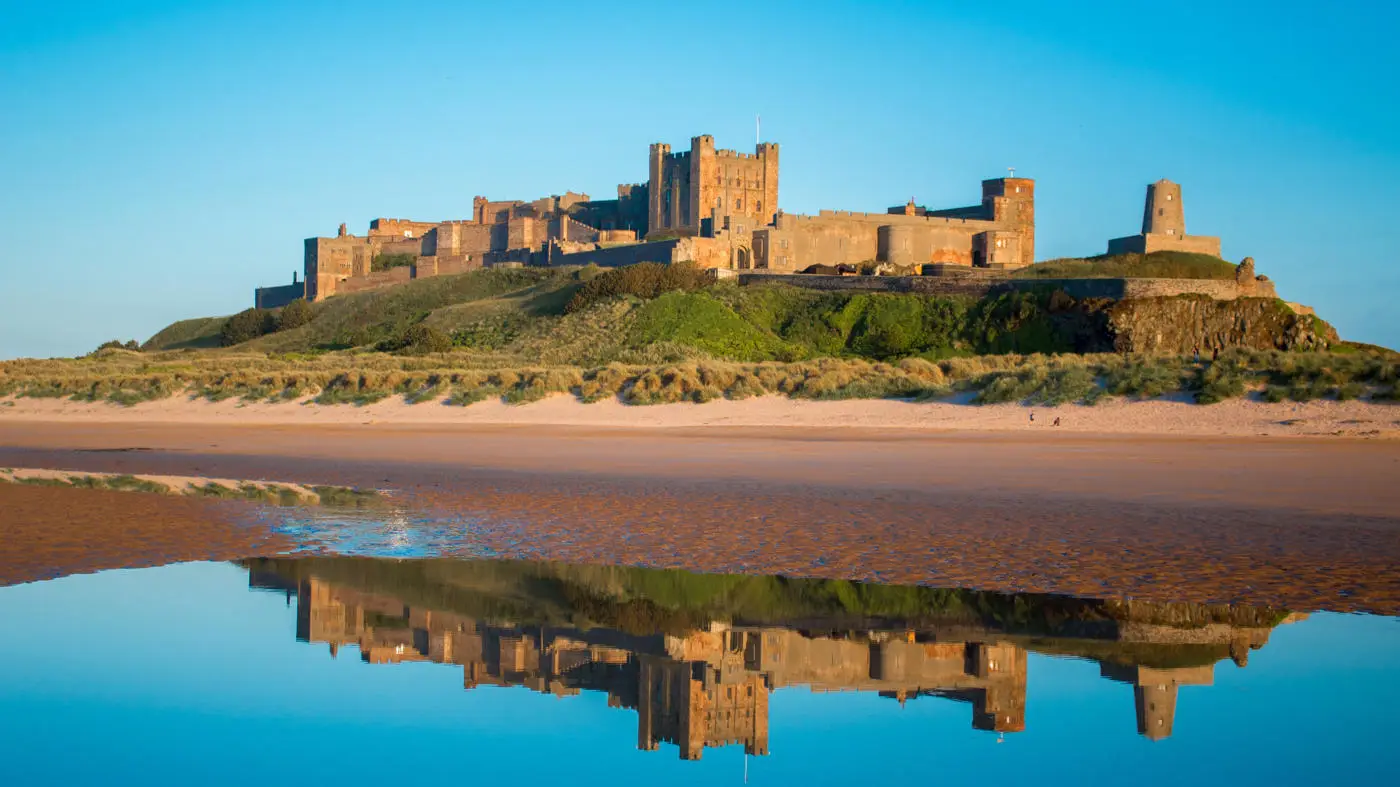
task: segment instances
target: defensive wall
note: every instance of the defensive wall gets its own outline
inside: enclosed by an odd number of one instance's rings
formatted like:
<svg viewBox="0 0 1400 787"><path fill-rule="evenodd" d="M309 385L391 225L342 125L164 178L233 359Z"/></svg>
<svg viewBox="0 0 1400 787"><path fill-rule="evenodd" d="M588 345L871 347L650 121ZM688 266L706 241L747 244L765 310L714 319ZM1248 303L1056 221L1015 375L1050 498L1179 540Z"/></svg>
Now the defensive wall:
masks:
<svg viewBox="0 0 1400 787"><path fill-rule="evenodd" d="M940 263L982 268L1007 269L1024 267L1034 261L1034 181L1023 178L1000 178L983 181L981 205L933 211L910 202L881 213L821 210L817 215L778 214L773 225L753 231L753 267L778 271L797 271L814 264L835 265L877 261L906 266Z"/></svg>
<svg viewBox="0 0 1400 787"><path fill-rule="evenodd" d="M1005 291L1031 291L1044 288L1062 291L1074 298L1100 298L1117 300L1188 295L1200 295L1216 300L1234 300L1238 298L1277 298L1272 281L1260 280L1248 285L1232 280L1146 278L1015 279L989 274L918 276L844 276L739 272L733 276L741 286L779 284L825 291L911 293L946 296L982 297Z"/></svg>

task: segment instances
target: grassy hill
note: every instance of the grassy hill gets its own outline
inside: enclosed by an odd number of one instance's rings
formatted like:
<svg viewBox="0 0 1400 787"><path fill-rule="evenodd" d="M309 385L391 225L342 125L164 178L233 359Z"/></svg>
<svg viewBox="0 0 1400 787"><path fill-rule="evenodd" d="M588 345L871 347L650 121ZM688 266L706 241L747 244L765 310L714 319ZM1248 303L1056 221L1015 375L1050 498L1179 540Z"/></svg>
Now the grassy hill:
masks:
<svg viewBox="0 0 1400 787"><path fill-rule="evenodd" d="M153 336L142 346L142 350L168 350L216 348L220 346L220 332L228 317L207 317L178 321L168 326Z"/></svg>
<svg viewBox="0 0 1400 787"><path fill-rule="evenodd" d="M742 625L811 627L818 620L823 630L890 628L925 630L944 625L995 630L1009 636L1037 636L1037 646L1047 651L1168 667L1212 663L1229 656L1229 643L1185 645L1150 641L1117 642L1109 635L1119 623L1138 622L1179 629L1195 629L1206 623L1255 628L1276 626L1289 614L1285 609L1226 605L1125 603L1040 594L1007 594L969 590L769 576L704 574L675 570L512 561L425 560L401 561L366 558L316 558L247 560L243 565L264 575L276 575L292 586L311 577L423 607L514 624L602 627L644 636L660 633L683 635L718 619Z"/></svg>
<svg viewBox="0 0 1400 787"><path fill-rule="evenodd" d="M843 357L889 360L913 356L935 359L990 353L1087 352L1112 350L1112 338L1094 327L1089 305L1050 299L1044 294L1012 293L984 299L908 294L821 292L779 285L741 287L696 275L658 284L671 268L642 265L629 270L601 272L594 269L495 269L415 281L387 289L335 297L314 305L309 323L291 330L276 330L275 311L254 322L268 325L268 332L237 345L240 350L270 353L317 353L342 350L397 350L411 343L406 333L415 326L432 330L453 347L494 357L499 362L592 365L611 363L650 363L708 357L751 362ZM217 346L224 318L180 322L154 336L144 347L149 351Z"/></svg>
<svg viewBox="0 0 1400 787"><path fill-rule="evenodd" d="M1261 390L1273 399L1396 397L1397 357L1385 350L1345 346L1324 321L1291 312L1281 301L1257 298L1223 302L1190 296L1123 301L1075 300L1058 291L1014 292L979 299L915 294L824 292L780 285L746 286L714 281L689 266L640 265L625 269L493 269L426 279L285 310L181 321L156 334L140 352L107 348L83 358L0 363L0 395L47 396L128 404L185 391L200 397L289 400L312 396L321 404L366 403L392 396L465 405L491 396L522 403L569 392L588 402L611 397L638 404L777 394L817 399L872 397L936 398L971 390L976 401L1091 402L1102 396L1157 396L1186 390L1205 403ZM1225 350L1217 362L1188 360L1193 348ZM237 326L239 342L220 347Z"/></svg>

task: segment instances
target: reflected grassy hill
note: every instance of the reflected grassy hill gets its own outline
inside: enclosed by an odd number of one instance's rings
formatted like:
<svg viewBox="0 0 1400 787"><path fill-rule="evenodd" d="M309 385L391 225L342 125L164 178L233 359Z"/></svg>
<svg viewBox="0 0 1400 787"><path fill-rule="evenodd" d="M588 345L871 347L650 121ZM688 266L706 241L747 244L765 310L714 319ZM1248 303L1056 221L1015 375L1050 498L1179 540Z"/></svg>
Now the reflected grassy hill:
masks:
<svg viewBox="0 0 1400 787"><path fill-rule="evenodd" d="M684 634L705 628L713 621L745 626L774 626L821 632L885 630L989 632L1019 641L1037 651L1166 668L1209 664L1232 655L1227 629L1269 629L1291 614L1283 609L1212 604L1165 604L1095 600L1043 594L1005 594L972 590L767 576L704 574L671 570L527 562L435 559L407 561L367 558L253 559L242 564L257 575L278 577L290 587L313 577L362 592L394 597L411 606L450 612L498 623L611 629L633 635Z"/></svg>

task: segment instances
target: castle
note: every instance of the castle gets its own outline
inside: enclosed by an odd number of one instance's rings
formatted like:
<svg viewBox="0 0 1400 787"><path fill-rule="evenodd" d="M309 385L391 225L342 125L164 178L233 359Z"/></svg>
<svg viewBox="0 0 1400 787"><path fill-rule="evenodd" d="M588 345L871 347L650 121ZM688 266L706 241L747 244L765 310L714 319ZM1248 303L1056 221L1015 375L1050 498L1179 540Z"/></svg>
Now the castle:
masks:
<svg viewBox="0 0 1400 787"><path fill-rule="evenodd" d="M647 183L618 185L616 199L596 200L585 194L571 192L529 201L474 198L471 218L430 222L393 218L373 219L365 235L352 235L342 223L336 236L307 238L303 249L304 281L256 290L255 305L272 309L299 297L315 300L426 277L456 273L494 265L596 265L612 267L648 261L666 263L688 260L709 269L795 272L809 266L881 262L918 272L918 266L930 263L983 268L1018 268L1034 261L1034 181L1022 177L984 180L979 205L933 210L910 202L878 213L821 210L817 215L784 214L779 207L779 144L759 142L752 154L717 148L711 135L692 137L688 151L673 152L670 145L659 143L650 146Z"/></svg>
<svg viewBox="0 0 1400 787"><path fill-rule="evenodd" d="M943 275L1014 270L1035 261L1035 180L1002 176L982 181L980 203L964 207L930 208L909 201L880 213L822 210L814 215L785 214L779 207L779 144L759 142L752 154L716 148L711 135L692 137L688 151L673 152L669 144L650 145L647 183L619 184L616 199L595 200L586 194L571 192L529 201L474 198L471 218L429 222L394 218L374 218L365 235L350 235L343 223L334 237L306 238L303 257L304 281L256 290L255 306L272 309L302 297L315 301L332 296L495 265L589 265L614 267L644 262L672 263L686 261L722 272L794 273L815 267L844 270L871 263L902 273ZM1109 253L1146 252L1173 249L1219 254L1219 238L1186 235L1180 187L1166 180L1149 185L1142 234L1110 241Z"/></svg>

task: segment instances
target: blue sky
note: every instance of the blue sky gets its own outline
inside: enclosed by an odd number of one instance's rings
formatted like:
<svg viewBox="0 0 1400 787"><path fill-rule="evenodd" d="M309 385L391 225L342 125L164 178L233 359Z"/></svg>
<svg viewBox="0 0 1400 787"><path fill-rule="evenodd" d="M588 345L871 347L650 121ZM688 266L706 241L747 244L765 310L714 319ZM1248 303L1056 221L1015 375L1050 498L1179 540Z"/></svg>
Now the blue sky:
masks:
<svg viewBox="0 0 1400 787"><path fill-rule="evenodd" d="M231 313L250 305L254 286L285 283L300 266L303 237L332 234L342 220L359 233L377 215L441 220L469 216L472 195L528 199L573 188L604 198L620 183L645 180L647 144L712 133L721 147L751 148L755 113L762 113L765 138L782 144L781 205L786 211L879 210L909 198L940 207L976 202L980 180L1011 168L1038 181L1038 257L1100 253L1107 238L1137 231L1145 184L1165 176L1183 184L1189 231L1222 236L1226 258L1254 257L1285 298L1315 305L1347 338L1400 346L1397 198L1390 185L1400 181L1400 105L1393 98L1400 62L1390 34L1400 26L1400 4L1271 2L885 3L548 4L414 2L0 2L0 345L0 357L78 354L109 338L145 338L176 318Z"/></svg>

